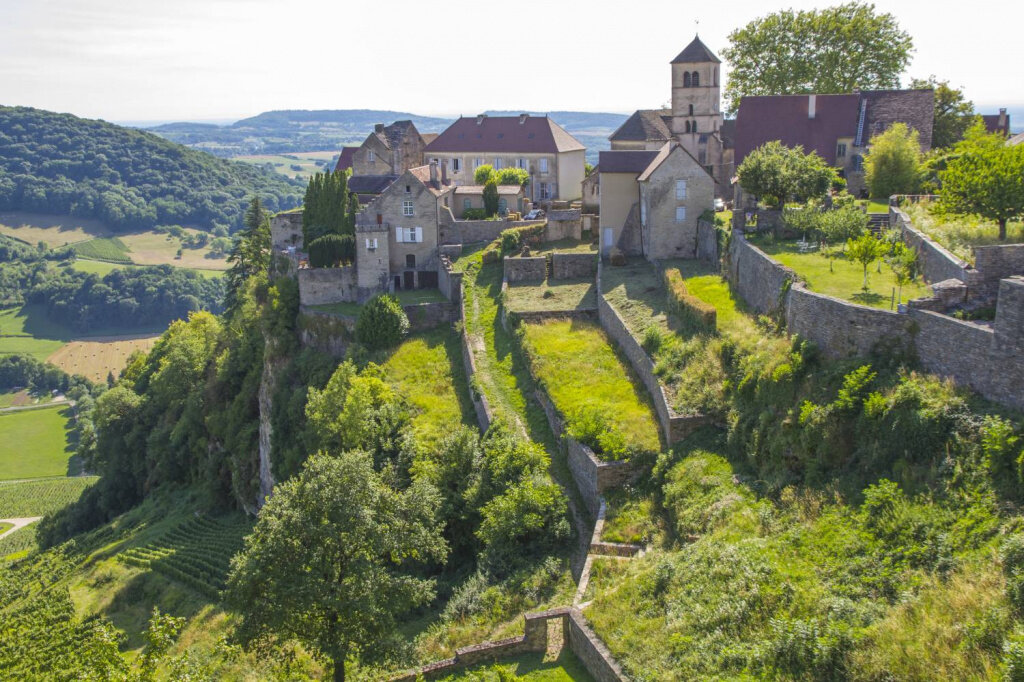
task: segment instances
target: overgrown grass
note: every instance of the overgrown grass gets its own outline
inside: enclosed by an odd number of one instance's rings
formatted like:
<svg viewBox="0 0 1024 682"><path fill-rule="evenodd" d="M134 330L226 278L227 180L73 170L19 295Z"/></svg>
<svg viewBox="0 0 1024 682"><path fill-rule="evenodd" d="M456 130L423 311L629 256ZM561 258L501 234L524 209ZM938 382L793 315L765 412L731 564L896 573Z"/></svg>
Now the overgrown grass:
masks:
<svg viewBox="0 0 1024 682"><path fill-rule="evenodd" d="M759 237L750 239L755 245L778 262L793 269L812 291L876 308L890 309L897 302L896 297L900 290L892 270L884 260L879 260L868 267L868 290L863 290L863 266L842 254L838 248L829 249L834 258L819 250L801 252L796 242L777 240L767 237ZM930 296L930 288L919 276L918 279L903 286L901 296L902 301Z"/></svg>
<svg viewBox="0 0 1024 682"><path fill-rule="evenodd" d="M998 238L998 224L973 216L961 216L947 214L940 210L938 206L927 203L919 203L904 207L914 226L966 262L973 263L974 259L972 247L1013 243L1024 243L1024 222L1020 221L1010 222L1007 226L1007 240L1002 242Z"/></svg>
<svg viewBox="0 0 1024 682"><path fill-rule="evenodd" d="M595 310L597 305L595 281L591 278L569 280L554 280L537 283L524 283L510 284L505 295L505 304L508 310L515 312L546 311Z"/></svg>
<svg viewBox="0 0 1024 682"><path fill-rule="evenodd" d="M547 660L543 653L528 654L509 659L503 659L491 665L477 666L438 679L442 682L504 682L513 680L527 682L590 682L593 678L588 674L579 661L566 647L562 649L560 655L555 660Z"/></svg>
<svg viewBox="0 0 1024 682"><path fill-rule="evenodd" d="M0 415L0 480L59 476L77 472L68 471L74 466L71 460L72 450L68 436L71 416L70 409L64 406L24 410Z"/></svg>
<svg viewBox="0 0 1024 682"><path fill-rule="evenodd" d="M596 324L589 322L560 320L522 324L524 346L531 359L535 372L555 406L566 418L568 428L572 429L575 421L581 418L583 411L599 409L607 427L621 435L629 446L643 452L657 452L660 448L657 423L647 397L627 364L619 357L602 329Z"/></svg>
<svg viewBox="0 0 1024 682"><path fill-rule="evenodd" d="M604 496L607 504L605 521L601 538L604 541L617 543L646 544L652 541L659 532L652 492L630 486L609 491Z"/></svg>

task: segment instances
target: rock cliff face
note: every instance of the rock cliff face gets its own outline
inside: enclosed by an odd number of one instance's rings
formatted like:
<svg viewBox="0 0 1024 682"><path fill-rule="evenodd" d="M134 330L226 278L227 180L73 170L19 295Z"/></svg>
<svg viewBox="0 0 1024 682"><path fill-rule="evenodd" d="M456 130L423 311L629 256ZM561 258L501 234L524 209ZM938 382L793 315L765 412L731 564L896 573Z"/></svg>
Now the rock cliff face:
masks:
<svg viewBox="0 0 1024 682"><path fill-rule="evenodd" d="M259 415L259 429L258 433L259 453L259 489L257 501L257 508L261 508L273 489L274 481L270 456L272 432L271 421L272 397L276 375L286 360L274 356L272 339L266 337L265 342L264 365L258 393Z"/></svg>

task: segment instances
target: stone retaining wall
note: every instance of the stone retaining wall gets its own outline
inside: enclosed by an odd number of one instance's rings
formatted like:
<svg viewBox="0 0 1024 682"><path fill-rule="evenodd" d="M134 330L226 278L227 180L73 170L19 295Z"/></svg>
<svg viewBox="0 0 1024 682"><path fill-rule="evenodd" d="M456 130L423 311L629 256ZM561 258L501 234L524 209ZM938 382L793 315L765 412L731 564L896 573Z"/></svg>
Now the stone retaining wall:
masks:
<svg viewBox="0 0 1024 682"><path fill-rule="evenodd" d="M300 304L305 305L330 304L342 302L353 302L357 300L357 286L356 269L354 265L335 268L306 268L298 270L298 279L300 298Z"/></svg>
<svg viewBox="0 0 1024 682"><path fill-rule="evenodd" d="M807 290L803 284L798 282L791 287L786 302L786 324L791 333L795 333L816 343L827 357L865 356L883 342L891 343L906 350L910 349L913 343L911 332L912 323L908 317L892 311L860 305Z"/></svg>
<svg viewBox="0 0 1024 682"><path fill-rule="evenodd" d="M515 257L505 256L503 260L504 278L507 282L513 283L525 281L544 281L547 277L547 261L545 257Z"/></svg>
<svg viewBox="0 0 1024 682"><path fill-rule="evenodd" d="M459 318L459 309L449 301L431 302L417 304L403 305L403 309L408 317L411 331L415 331L433 328L448 323L456 322Z"/></svg>
<svg viewBox="0 0 1024 682"><path fill-rule="evenodd" d="M581 240L582 218L579 210L552 211L547 218L547 225L544 235L544 241L556 241L564 239Z"/></svg>
<svg viewBox="0 0 1024 682"><path fill-rule="evenodd" d="M596 276L598 259L596 254L588 253L573 253L553 252L552 257L552 279L556 280L567 279L579 279Z"/></svg>
<svg viewBox="0 0 1024 682"><path fill-rule="evenodd" d="M544 224L545 220L525 221L479 220L452 220L442 215L442 219L439 225L439 244L463 244L494 241L503 230L515 227L521 227Z"/></svg>
<svg viewBox="0 0 1024 682"><path fill-rule="evenodd" d="M917 251L922 274L927 281L935 283L949 279L957 279L966 283L968 280L967 271L971 266L954 255L913 226L907 214L896 207L890 207L889 219L891 227L900 228L903 242L909 247Z"/></svg>
<svg viewBox="0 0 1024 682"><path fill-rule="evenodd" d="M1017 275L1024 275L1024 244L1003 244L974 247L974 267L978 274L978 281L975 286L979 289L978 297L991 297L997 295L1000 289L1000 281L1005 278ZM968 296L972 297L969 289Z"/></svg>
<svg viewBox="0 0 1024 682"><path fill-rule="evenodd" d="M604 644L590 628L581 612L577 609L572 609L568 616L569 622L569 644L571 649L593 678L598 682L621 682L629 680Z"/></svg>
<svg viewBox="0 0 1024 682"><path fill-rule="evenodd" d="M758 314L772 314L780 311L782 294L789 282L796 281L797 277L794 271L779 264L747 241L741 230L734 230L730 244L727 266L727 275L734 288L752 310Z"/></svg>
<svg viewBox="0 0 1024 682"><path fill-rule="evenodd" d="M462 286L463 272L454 271L450 257L446 254L442 253L439 259L438 276L438 287L441 292L449 301L454 303L460 301L462 296Z"/></svg>
<svg viewBox="0 0 1024 682"><path fill-rule="evenodd" d="M474 382L476 371L475 359L470 346L468 334L466 329L465 298L460 297L460 316L463 323L461 333L461 346L464 366L478 424L481 432L486 432L493 421L493 413L487 398L476 386Z"/></svg>

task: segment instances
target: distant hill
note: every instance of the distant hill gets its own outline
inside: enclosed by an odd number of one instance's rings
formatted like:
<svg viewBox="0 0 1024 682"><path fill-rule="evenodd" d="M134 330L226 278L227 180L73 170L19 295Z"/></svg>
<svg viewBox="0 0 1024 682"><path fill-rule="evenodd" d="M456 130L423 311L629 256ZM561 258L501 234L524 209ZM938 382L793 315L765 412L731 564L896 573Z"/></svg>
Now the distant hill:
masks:
<svg viewBox="0 0 1024 682"><path fill-rule="evenodd" d="M147 229L159 224L178 224L210 230L218 225L239 227L250 196L259 195L271 211L298 206L305 186L256 166L220 159L138 129L31 108L0 106L0 210L60 214L99 219L113 230Z"/></svg>
<svg viewBox="0 0 1024 682"><path fill-rule="evenodd" d="M347 110L284 110L267 112L223 126L206 123L170 123L147 129L172 141L225 157L259 154L279 154L328 150L337 152L342 146L360 144L376 123L390 123L396 120L410 119L422 133L441 132L453 119L422 116L406 112L384 110L352 109ZM547 113L586 146L588 162L595 163L598 151L609 148L607 137L627 118L624 114L589 112L558 111ZM520 111L488 111L492 115L517 115ZM544 115L544 112L529 112L533 115Z"/></svg>

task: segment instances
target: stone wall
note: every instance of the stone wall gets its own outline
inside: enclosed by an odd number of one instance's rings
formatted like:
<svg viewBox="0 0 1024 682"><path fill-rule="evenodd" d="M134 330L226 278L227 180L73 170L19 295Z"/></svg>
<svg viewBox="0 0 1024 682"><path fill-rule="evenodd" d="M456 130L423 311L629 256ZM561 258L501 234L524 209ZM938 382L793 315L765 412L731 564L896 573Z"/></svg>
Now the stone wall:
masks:
<svg viewBox="0 0 1024 682"><path fill-rule="evenodd" d="M277 214L272 217L270 223L272 250L279 251L295 245L301 250L303 243L302 218L303 214L302 209L290 212Z"/></svg>
<svg viewBox="0 0 1024 682"><path fill-rule="evenodd" d="M969 264L955 256L939 244L930 239L919 230L914 227L906 213L895 207L890 207L890 226L899 228L904 242L907 246L917 251L922 274L927 281L935 283L949 279L957 279L964 282L968 281L967 272Z"/></svg>
<svg viewBox="0 0 1024 682"><path fill-rule="evenodd" d="M526 281L544 281L547 276L547 259L543 257L515 257L505 256L503 260L504 274L504 279L511 283Z"/></svg>
<svg viewBox="0 0 1024 682"><path fill-rule="evenodd" d="M544 241L556 241L564 239L581 240L582 220L580 210L572 209L572 210L551 211L547 217L547 226L544 233Z"/></svg>
<svg viewBox="0 0 1024 682"><path fill-rule="evenodd" d="M596 682L622 682L629 679L604 644L590 628L581 612L577 609L572 609L568 617L569 621L569 645L571 649Z"/></svg>
<svg viewBox="0 0 1024 682"><path fill-rule="evenodd" d="M869 354L880 342L892 342L907 350L912 347L911 322L906 315L883 309L864 306L807 290L802 283L795 283L787 296L786 323L789 331L815 342L827 357L863 356Z"/></svg>
<svg viewBox="0 0 1024 682"><path fill-rule="evenodd" d="M596 276L598 259L596 254L580 253L571 253L553 252L552 257L552 279L556 280L565 279L578 279Z"/></svg>
<svg viewBox="0 0 1024 682"><path fill-rule="evenodd" d="M746 240L741 230L734 230L730 244L727 266L727 274L734 288L752 310L758 314L771 314L779 311L782 304L781 296L788 282L797 280L795 272L777 263Z"/></svg>
<svg viewBox="0 0 1024 682"><path fill-rule="evenodd" d="M433 328L445 324L454 322L459 319L459 309L449 301L431 302L417 304L403 305L403 309L408 317L411 331L415 331Z"/></svg>
<svg viewBox="0 0 1024 682"><path fill-rule="evenodd" d="M719 254L718 235L718 231L714 224L710 223L705 220L699 220L697 224L697 234L696 257L699 260L713 265L717 265L720 259Z"/></svg>
<svg viewBox="0 0 1024 682"><path fill-rule="evenodd" d="M462 244L494 241L503 230L516 227L544 224L545 220L527 221L485 220L455 220L451 215L450 210L442 210L439 226L439 244Z"/></svg>
<svg viewBox="0 0 1024 682"><path fill-rule="evenodd" d="M337 268L306 268L298 270L298 280L300 295L300 304L306 305L329 304L343 302L353 302L357 300L357 288L356 267L351 265Z"/></svg>
<svg viewBox="0 0 1024 682"><path fill-rule="evenodd" d="M463 273L454 271L450 258L447 254L442 253L439 258L438 279L438 287L442 294L450 301L454 303L459 302L462 297L462 285Z"/></svg>
<svg viewBox="0 0 1024 682"><path fill-rule="evenodd" d="M978 274L978 280L975 284L975 288L979 288L978 296L986 297L995 296L1000 290L1000 280L1016 275L1024 275L1024 244L1005 244L974 247L974 267Z"/></svg>

